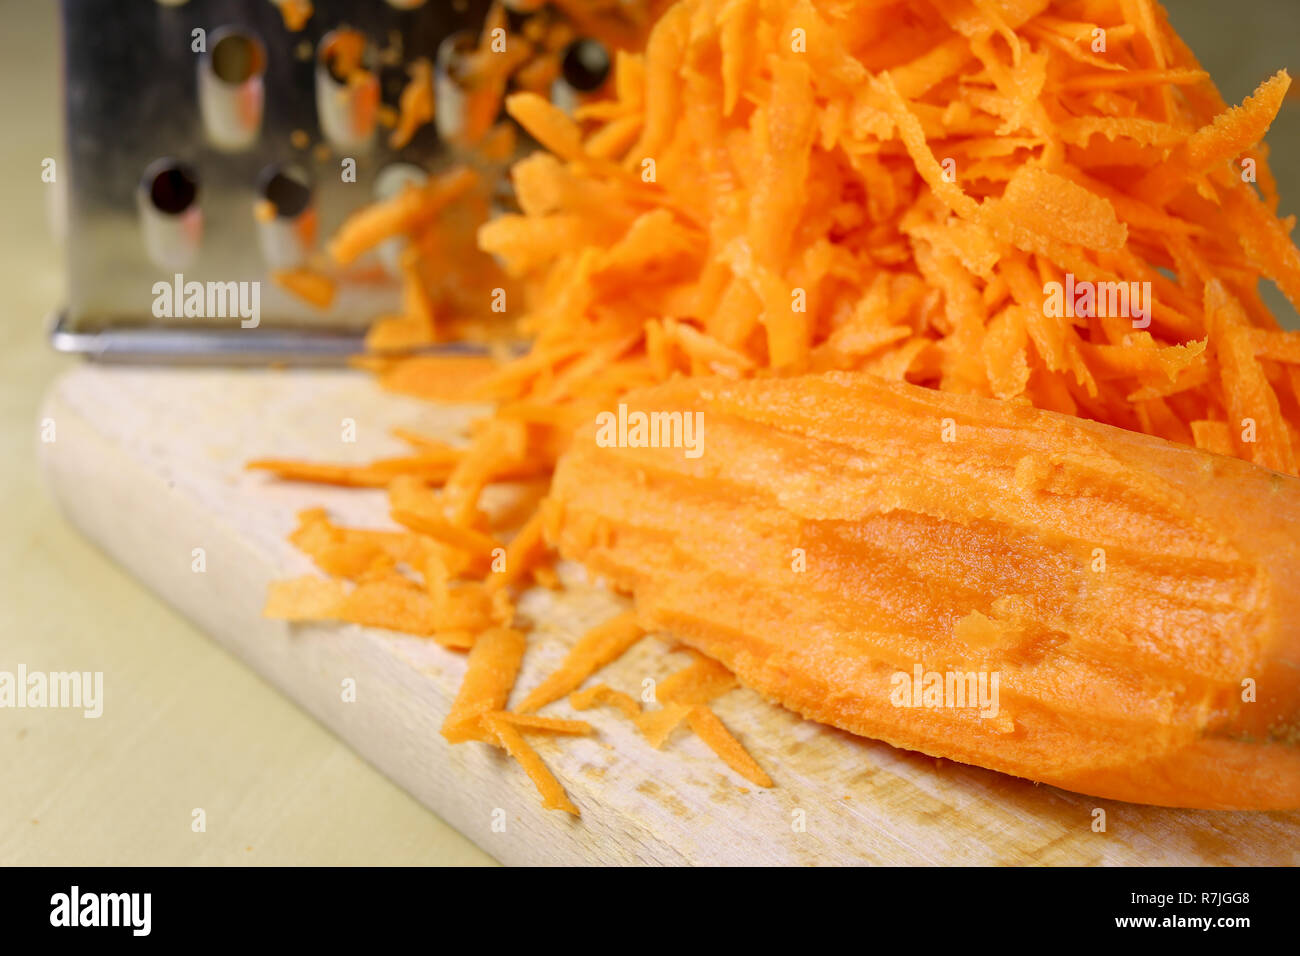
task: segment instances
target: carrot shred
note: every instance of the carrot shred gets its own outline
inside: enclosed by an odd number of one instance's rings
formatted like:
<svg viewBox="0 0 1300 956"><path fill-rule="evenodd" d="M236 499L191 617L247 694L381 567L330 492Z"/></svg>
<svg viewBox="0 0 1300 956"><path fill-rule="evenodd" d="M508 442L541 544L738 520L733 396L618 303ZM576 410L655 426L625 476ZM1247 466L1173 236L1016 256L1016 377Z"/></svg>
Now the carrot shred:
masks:
<svg viewBox="0 0 1300 956"><path fill-rule="evenodd" d="M540 684L528 693L516 709L520 713L530 713L568 694L575 689L588 677L618 658L644 635L644 631L637 625L634 611L629 610L590 630L579 639L560 666Z"/></svg>
<svg viewBox="0 0 1300 956"><path fill-rule="evenodd" d="M502 589L514 584L530 571L545 552L546 548L543 537L544 525L543 513L539 509L523 525L505 548L505 565L503 569L494 573L489 579L486 586L491 591Z"/></svg>
<svg viewBox="0 0 1300 956"><path fill-rule="evenodd" d="M346 598L347 590L340 580L309 576L272 582L263 614L268 618L292 621L321 620L337 617Z"/></svg>
<svg viewBox="0 0 1300 956"><path fill-rule="evenodd" d="M426 186L409 185L389 200L364 207L346 220L329 245L330 255L337 264L345 265L354 261L363 253L388 238L408 234L429 223L440 210L475 186L478 181L477 174L465 167L458 167L430 180Z"/></svg>
<svg viewBox="0 0 1300 956"><path fill-rule="evenodd" d="M1251 333L1251 341L1257 354L1261 357L1291 365L1300 365L1300 332L1288 332L1254 329Z"/></svg>
<svg viewBox="0 0 1300 956"><path fill-rule="evenodd" d="M432 65L427 59L419 58L409 66L409 78L399 97L399 113L397 123L389 138L389 148L400 149L409 143L419 128L433 121L435 112Z"/></svg>
<svg viewBox="0 0 1300 956"><path fill-rule="evenodd" d="M927 142L923 127L898 91L890 76L886 74L877 87L883 91L887 109L897 125L899 136L916 166L917 171L937 197L953 212L965 219L971 219L976 215L977 207L975 200L965 194L958 185L946 178L944 171Z"/></svg>
<svg viewBox="0 0 1300 956"><path fill-rule="evenodd" d="M1205 306L1216 350L1230 423L1229 427L1237 455L1274 470L1292 474L1296 473L1296 459L1288 428L1282 415L1278 399L1257 359L1244 309L1217 278L1207 283L1205 289Z"/></svg>
<svg viewBox="0 0 1300 956"><path fill-rule="evenodd" d="M454 465L439 457L409 456L401 458L383 459L364 465L341 465L278 459L257 459L246 464L249 469L272 471L280 479L357 487L385 487L398 475L414 475L429 480L445 480L452 470Z"/></svg>
<svg viewBox="0 0 1300 956"><path fill-rule="evenodd" d="M580 811L572 802L565 791L538 755L527 743L517 728L502 714L489 714L484 717L489 731L506 751L520 764L533 782L542 798L544 808L561 810L580 817Z"/></svg>
<svg viewBox="0 0 1300 956"><path fill-rule="evenodd" d="M1235 450L1232 438L1227 423L1219 421L1197 420L1190 423L1196 447L1214 453L1230 457L1235 455Z"/></svg>
<svg viewBox="0 0 1300 956"><path fill-rule="evenodd" d="M707 703L736 686L736 678L726 667L712 659L700 656L698 660L659 682L656 691L656 698L665 703L696 705Z"/></svg>
<svg viewBox="0 0 1300 956"><path fill-rule="evenodd" d="M557 156L569 160L579 160L585 153L579 128L564 112L539 95L532 93L518 93L506 98L506 107L512 117L517 121L544 146Z"/></svg>
<svg viewBox="0 0 1300 956"><path fill-rule="evenodd" d="M333 302L337 288L336 282L328 276L310 269L302 268L287 270L273 270L271 274L272 280L287 291L319 309L328 309Z"/></svg>
<svg viewBox="0 0 1300 956"><path fill-rule="evenodd" d="M1196 177L1208 172L1212 167L1235 157L1259 142L1276 117L1291 82L1287 71L1281 71L1263 84L1239 106L1216 117L1211 124L1199 130L1179 145L1168 161L1151 170L1137 186L1135 191L1154 205L1161 205Z"/></svg>
<svg viewBox="0 0 1300 956"><path fill-rule="evenodd" d="M437 643L452 650L465 651L471 649L477 641L478 632L464 629L447 629L435 631L431 638Z"/></svg>
<svg viewBox="0 0 1300 956"><path fill-rule="evenodd" d="M459 691L442 726L442 735L452 743L469 740L494 741L492 730L483 724L493 713L504 709L521 663L526 645L524 634L509 628L493 628L480 635L469 653L466 672Z"/></svg>
<svg viewBox="0 0 1300 956"><path fill-rule="evenodd" d="M388 390L434 401L450 401L461 400L474 393L498 366L493 359L475 355L428 355L405 358L391 366L380 370L380 384Z"/></svg>
<svg viewBox="0 0 1300 956"><path fill-rule="evenodd" d="M514 713L507 711L492 712L491 717L503 720L525 731L534 731L566 735L586 735L592 732L592 726L584 721Z"/></svg>
<svg viewBox="0 0 1300 956"><path fill-rule="evenodd" d="M603 704L615 707L630 719L634 719L641 714L641 707L635 699L626 693L604 684L599 684L573 692L569 697L569 703L576 710L582 711Z"/></svg>
<svg viewBox="0 0 1300 956"><path fill-rule="evenodd" d="M632 719L653 748L660 749L674 730L684 722L693 710L692 705L686 704L669 703L660 708L641 712Z"/></svg>
<svg viewBox="0 0 1300 956"><path fill-rule="evenodd" d="M768 788L773 786L772 780L746 751L741 743L735 738L711 709L703 705L697 705L691 709L687 718L691 728L725 763L741 776L761 787Z"/></svg>
<svg viewBox="0 0 1300 956"><path fill-rule="evenodd" d="M484 565L490 561L492 553L499 545L492 537L467 527L457 525L435 514L422 513L398 508L392 512L393 519L403 525L459 550Z"/></svg>
<svg viewBox="0 0 1300 956"><path fill-rule="evenodd" d="M432 601L427 593L404 576L393 573L376 580L361 580L346 598L338 615L339 619L366 626L395 630L405 630L418 635L429 637L435 633L439 625Z"/></svg>

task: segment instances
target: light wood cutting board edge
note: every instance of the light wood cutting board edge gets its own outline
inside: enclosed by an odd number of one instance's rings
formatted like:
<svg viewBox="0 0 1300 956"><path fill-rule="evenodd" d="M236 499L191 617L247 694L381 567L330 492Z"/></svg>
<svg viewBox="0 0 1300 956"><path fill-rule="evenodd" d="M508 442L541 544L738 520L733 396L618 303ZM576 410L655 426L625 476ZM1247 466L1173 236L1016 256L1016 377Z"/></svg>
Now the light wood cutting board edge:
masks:
<svg viewBox="0 0 1300 956"><path fill-rule="evenodd" d="M72 523L134 575L356 749L366 759L494 857L508 864L1002 864L1111 865L1300 863L1300 815L1178 811L1101 800L891 748L800 719L744 688L720 700L716 710L776 781L774 790L758 790L730 772L696 739L682 732L656 753L613 711L587 712L598 737L554 742L534 736L533 743L584 813L580 821L543 809L523 772L494 748L476 744L449 746L437 731L464 672L464 656L425 641L350 625L290 626L259 617L267 582L311 569L283 540L298 509L321 504L351 523L384 524L381 495L283 484L243 470L246 459L263 454L302 455L323 460L390 454L399 449L384 434L394 423L452 435L475 411L461 406L441 409L384 395L364 377L349 372L131 369L89 365L77 366L50 386L42 415L57 424L57 440L40 448L47 484ZM620 609L622 600L572 574L575 586L561 596L534 590L519 605L535 626L516 692L524 693L553 668L577 634ZM645 676L661 677L686 661L666 635L648 638L599 678L635 694ZM337 429L342 416L357 422L357 445L341 449ZM206 549L206 573L191 571L191 547ZM357 681L357 702L344 703L340 687L346 677ZM1106 810L1107 832L1092 831L1094 809ZM562 701L545 712L574 717ZM504 833L492 828L504 812Z"/></svg>

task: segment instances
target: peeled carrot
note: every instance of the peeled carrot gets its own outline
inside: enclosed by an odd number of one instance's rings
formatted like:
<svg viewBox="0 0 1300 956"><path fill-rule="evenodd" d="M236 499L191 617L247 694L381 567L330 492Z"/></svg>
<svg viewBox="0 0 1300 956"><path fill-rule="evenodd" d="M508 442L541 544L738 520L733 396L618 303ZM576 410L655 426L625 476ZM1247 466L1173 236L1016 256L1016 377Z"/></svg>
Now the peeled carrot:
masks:
<svg viewBox="0 0 1300 956"><path fill-rule="evenodd" d="M1300 479L1074 417L843 372L817 376L737 382L720 379L681 380L627 397L634 407L702 412L708 452L693 460L676 449L600 447L590 430L580 434L557 468L552 493L561 511L559 549L634 595L642 621L669 630L730 669L747 685L810 718L900 746L1104 797L1167 805L1224 809L1300 808L1300 524ZM896 692L916 672L998 677L996 705L900 706Z"/></svg>

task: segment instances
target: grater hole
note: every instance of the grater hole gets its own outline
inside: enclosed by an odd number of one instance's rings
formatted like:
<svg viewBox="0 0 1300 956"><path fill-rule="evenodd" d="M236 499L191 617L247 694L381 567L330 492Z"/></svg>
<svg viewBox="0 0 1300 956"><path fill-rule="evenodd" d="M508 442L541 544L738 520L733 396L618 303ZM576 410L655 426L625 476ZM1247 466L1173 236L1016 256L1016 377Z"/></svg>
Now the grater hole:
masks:
<svg viewBox="0 0 1300 956"><path fill-rule="evenodd" d="M381 90L379 76L374 69L375 49L364 33L352 28L341 28L327 34L318 44L315 87L318 121L327 141L337 148L345 150L367 149L373 137Z"/></svg>
<svg viewBox="0 0 1300 956"><path fill-rule="evenodd" d="M196 200L198 191L198 183L196 175L190 168L182 164L169 161L162 161L161 165L151 166L148 192L150 201L154 208L161 212L172 215L180 214L190 208Z"/></svg>
<svg viewBox="0 0 1300 956"><path fill-rule="evenodd" d="M562 77L575 90L581 92L591 92L597 90L605 83L610 71L610 60L608 52L602 43L585 37L572 43L565 50L562 61Z"/></svg>
<svg viewBox="0 0 1300 956"><path fill-rule="evenodd" d="M238 85L264 73L266 62L264 48L257 38L249 34L231 30L221 37L212 48L212 69L216 76L225 83Z"/></svg>
<svg viewBox="0 0 1300 956"><path fill-rule="evenodd" d="M192 167L173 158L167 157L155 160L142 173L136 192L136 202L145 255L154 266L179 270L193 261L200 249L203 228L202 213L198 200L199 184L197 175Z"/></svg>
<svg viewBox="0 0 1300 956"><path fill-rule="evenodd" d="M298 167L284 167L276 165L268 167L261 175L259 183L259 194L275 208L276 215L282 218L294 219L309 208L312 198L311 184L306 173Z"/></svg>

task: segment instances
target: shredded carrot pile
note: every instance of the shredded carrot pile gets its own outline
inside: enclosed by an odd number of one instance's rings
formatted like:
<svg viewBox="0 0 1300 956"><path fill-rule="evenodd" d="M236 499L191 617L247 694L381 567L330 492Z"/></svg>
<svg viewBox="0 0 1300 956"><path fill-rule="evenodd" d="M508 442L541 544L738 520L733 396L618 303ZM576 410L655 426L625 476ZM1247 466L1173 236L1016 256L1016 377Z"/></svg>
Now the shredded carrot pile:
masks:
<svg viewBox="0 0 1300 956"><path fill-rule="evenodd" d="M520 211L484 223L476 240L526 293L518 326L533 342L526 356L468 375L468 398L491 399L496 409L459 448L418 447L414 456L349 467L272 461L256 463L286 478L390 488L395 516L428 556L418 588L439 609L461 594L460 621L485 621L471 652L470 674L485 639L511 623L509 597L532 583L549 583L548 528L560 518L544 504L510 543L487 528L479 496L496 481L546 478L574 431L631 389L683 375L741 376L848 370L1072 414L1296 474L1300 421L1300 334L1282 331L1258 292L1264 278L1300 308L1300 262L1261 141L1291 85L1282 71L1231 110L1152 0L681 0L658 18L642 51L617 54L611 96L567 114L532 92L508 97L508 112L544 148L516 164L511 178ZM717 685L702 664L652 711L605 685L577 689L640 635L631 616L582 637L564 664L516 709L525 714L568 695L575 708L607 703L623 710L657 746L684 721L739 774L765 787L771 782L706 706ZM355 597L396 575L390 539L357 537L345 560L329 548L339 535L370 534L316 526L308 549L327 573L355 581L352 592L290 581L271 596L279 616L383 619L411 633L440 633L437 612L400 594ZM430 263L429 209L455 188L455 175L357 217L335 244L344 256L394 234L417 235L410 268ZM492 715L473 732L500 742L522 761L552 807L568 803L515 729L540 729ZM432 398L450 360L384 364L385 383ZM469 699L477 715L503 710L502 695L476 691ZM400 321L427 331L433 324L414 295ZM489 566L498 546L507 554L500 570Z"/></svg>

